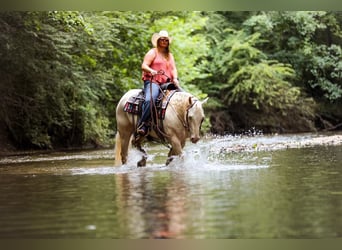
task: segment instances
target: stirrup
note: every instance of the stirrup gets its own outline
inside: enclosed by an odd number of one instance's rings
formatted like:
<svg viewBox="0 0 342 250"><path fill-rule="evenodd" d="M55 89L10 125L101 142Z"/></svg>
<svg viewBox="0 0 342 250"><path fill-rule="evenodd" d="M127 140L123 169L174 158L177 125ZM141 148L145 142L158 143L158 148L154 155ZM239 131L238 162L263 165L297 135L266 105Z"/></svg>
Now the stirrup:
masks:
<svg viewBox="0 0 342 250"><path fill-rule="evenodd" d="M139 125L136 131L136 134L142 136L143 136L147 135L149 128L149 127L146 123L142 122L144 123L141 123L141 125Z"/></svg>
<svg viewBox="0 0 342 250"><path fill-rule="evenodd" d="M144 137L144 136L139 135L138 133L134 133L134 138L132 140L132 145L136 147L139 146L142 141L143 141Z"/></svg>
<svg viewBox="0 0 342 250"><path fill-rule="evenodd" d="M138 128L137 131L137 135L141 136L145 136L147 133L147 131L146 130L142 128Z"/></svg>

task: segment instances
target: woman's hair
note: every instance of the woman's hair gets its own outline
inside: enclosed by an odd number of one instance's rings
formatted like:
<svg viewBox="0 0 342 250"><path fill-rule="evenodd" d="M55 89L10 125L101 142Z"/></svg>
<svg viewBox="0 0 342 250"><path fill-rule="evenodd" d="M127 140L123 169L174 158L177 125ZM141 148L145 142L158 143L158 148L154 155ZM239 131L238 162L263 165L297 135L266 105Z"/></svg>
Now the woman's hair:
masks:
<svg viewBox="0 0 342 250"><path fill-rule="evenodd" d="M169 57L170 51L169 47L169 43L168 45L165 49L167 60ZM159 42L160 42L158 38L157 43L158 48L159 46Z"/></svg>

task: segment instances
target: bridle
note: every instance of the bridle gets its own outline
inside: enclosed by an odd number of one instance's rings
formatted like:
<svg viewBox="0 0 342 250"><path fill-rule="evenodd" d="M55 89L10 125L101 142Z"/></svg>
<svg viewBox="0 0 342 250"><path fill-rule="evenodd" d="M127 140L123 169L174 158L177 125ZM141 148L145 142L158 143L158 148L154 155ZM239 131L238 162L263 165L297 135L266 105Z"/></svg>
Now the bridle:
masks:
<svg viewBox="0 0 342 250"><path fill-rule="evenodd" d="M196 104L198 100L196 99L194 99L192 104L188 106L187 110L186 111L186 117L185 122L182 122L184 127L190 132L189 119L189 113L190 109L192 109ZM191 97L192 99L195 97Z"/></svg>
<svg viewBox="0 0 342 250"><path fill-rule="evenodd" d="M186 111L185 120L180 116L171 103L169 103L169 105L172 109L183 126L188 132L190 132L189 119L189 111L197 104L198 100L198 99L193 96L191 96L191 99L194 101L187 107ZM159 75L164 75L169 79L171 78L167 76L163 70L160 70L156 73ZM165 134L161 131L158 132L167 138L169 136ZM162 94L163 92L164 97L165 97L164 93L159 84L159 87ZM157 126L155 127L159 128L158 123L158 121L154 121ZM153 102L152 103L151 108L154 107L154 109L156 108ZM152 82L153 77L152 75L151 82ZM152 91L151 88L150 91ZM160 84L159 81L158 83ZM151 112L152 114L152 109Z"/></svg>

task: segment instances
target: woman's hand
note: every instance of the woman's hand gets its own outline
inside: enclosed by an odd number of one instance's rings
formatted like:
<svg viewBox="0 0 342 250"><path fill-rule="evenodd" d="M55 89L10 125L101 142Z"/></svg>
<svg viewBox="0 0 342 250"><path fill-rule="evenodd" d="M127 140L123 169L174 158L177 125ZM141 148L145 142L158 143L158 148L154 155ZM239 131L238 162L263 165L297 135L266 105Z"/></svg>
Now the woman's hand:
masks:
<svg viewBox="0 0 342 250"><path fill-rule="evenodd" d="M158 75L158 71L151 69L150 72L154 77L157 73Z"/></svg>
<svg viewBox="0 0 342 250"><path fill-rule="evenodd" d="M178 78L174 78L173 81L174 85L178 88L180 87Z"/></svg>

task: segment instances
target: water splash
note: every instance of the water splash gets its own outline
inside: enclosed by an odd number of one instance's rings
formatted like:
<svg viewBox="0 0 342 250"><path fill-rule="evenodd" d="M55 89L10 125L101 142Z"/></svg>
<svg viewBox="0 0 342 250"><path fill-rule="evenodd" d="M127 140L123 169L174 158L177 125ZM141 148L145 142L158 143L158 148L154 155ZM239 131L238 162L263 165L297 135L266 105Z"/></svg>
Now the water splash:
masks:
<svg viewBox="0 0 342 250"><path fill-rule="evenodd" d="M13 173L17 174L34 175L47 174L62 175L66 174L77 175L98 175L115 174L138 173L145 171L183 171L207 171L246 170L250 169L265 168L269 166L272 161L272 151L279 150L284 150L290 148L298 148L311 147L319 145L330 145L334 146L342 144L342 134L308 134L286 135L260 135L256 133L247 135L237 135L217 136L209 135L205 137L197 144L187 143L184 149L184 153L182 157L176 157L169 166L164 166L167 158L168 149L159 144L147 144L146 147L148 157L147 162L147 166L143 168L137 168L136 163L140 160L142 155L139 151L132 149L130 152L127 164L119 167L114 167L114 154L112 149L72 152L61 152L20 156L13 156L5 157L0 159L0 169L2 173L7 174Z"/></svg>
<svg viewBox="0 0 342 250"><path fill-rule="evenodd" d="M170 164L170 168L186 169L192 171L216 171L239 170L245 170L252 169L267 168L272 158L261 156L256 156L252 154L245 155L241 154L237 155L228 155L219 150L222 146L214 142L203 142L195 145L191 144L187 145L182 156L174 159Z"/></svg>

